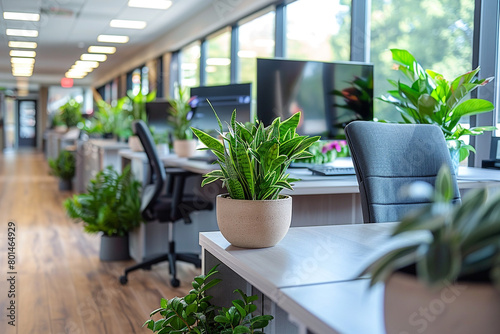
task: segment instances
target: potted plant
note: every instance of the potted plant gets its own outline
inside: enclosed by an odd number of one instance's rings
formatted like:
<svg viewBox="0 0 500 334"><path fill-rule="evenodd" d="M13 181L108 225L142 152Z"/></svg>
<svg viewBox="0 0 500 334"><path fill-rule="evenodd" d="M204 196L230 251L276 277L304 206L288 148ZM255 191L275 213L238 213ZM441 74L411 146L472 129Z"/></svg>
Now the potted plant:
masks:
<svg viewBox="0 0 500 334"><path fill-rule="evenodd" d="M76 195L68 199L64 203L68 216L84 224L84 231L90 233L102 232L101 240L100 257L101 261L116 261L129 259L128 232L139 225L143 220L141 214L140 183L133 179L129 166L125 167L121 174L110 166L97 173L95 178L91 180L87 188L87 193Z"/></svg>
<svg viewBox="0 0 500 334"><path fill-rule="evenodd" d="M59 107L59 112L53 119L56 125L65 125L67 130L72 127L76 127L78 123L82 121L81 107L82 107L80 103L72 98L63 105Z"/></svg>
<svg viewBox="0 0 500 334"><path fill-rule="evenodd" d="M83 130L90 134L98 134L105 138L111 138L113 137L126 139L132 135L131 124L131 118L129 117L126 105L128 102L128 97L122 97L112 104L109 104L103 100L97 101L98 110L94 112L93 117L85 122Z"/></svg>
<svg viewBox="0 0 500 334"><path fill-rule="evenodd" d="M180 157L191 157L196 151L197 140L192 138L193 136L190 127L193 115L193 107L190 105L194 98L189 98L188 93L179 86L175 91L175 97L168 99L170 105L168 109L168 123L173 127L173 131L174 143L173 141L174 152Z"/></svg>
<svg viewBox="0 0 500 334"><path fill-rule="evenodd" d="M500 326L500 293L498 289L500 285L500 193L488 200L486 188L471 190L465 195L461 204L452 204L453 188L449 168L443 167L438 174L434 193L429 190L433 202L422 209L410 214L397 225L392 233L394 238L407 236L410 242L392 250L373 262L362 274L371 274L371 285L385 281L385 321L387 333L439 333L497 333Z"/></svg>
<svg viewBox="0 0 500 334"><path fill-rule="evenodd" d="M62 150L58 155L57 159L49 159L48 161L50 169L50 174L55 176L59 178L59 190L66 191L72 189L72 180L75 174L75 159L74 154L66 150Z"/></svg>
<svg viewBox="0 0 500 334"><path fill-rule="evenodd" d="M220 128L221 141L198 129L191 129L201 142L216 155L220 168L205 175L202 186L221 179L229 194L218 196L216 200L217 221L221 232L228 241L235 246L251 248L270 247L279 242L286 234L291 222L292 200L290 196L279 195L283 189L293 190L290 183L297 181L287 174L287 169L293 160L311 157L311 154L305 150L320 138L301 136L295 133L301 116L300 111L283 122L278 117L267 127L257 120L247 128L244 124L236 121L236 111L233 111L228 133L223 133L222 125L216 113Z"/></svg>
<svg viewBox="0 0 500 334"><path fill-rule="evenodd" d="M148 328L154 333L174 333L185 334L189 333L212 334L263 333L263 329L268 326L273 317L269 315L252 316L257 309L257 306L253 302L257 300L257 296L248 296L239 289L233 291L240 294L242 299L233 300L231 308L222 308L211 304L210 301L213 297L206 293L209 289L221 282L221 279L212 279L211 277L218 273L215 266L205 275L196 276L192 284L193 288L185 297L175 297L169 300L162 298L160 308L153 311L150 315L151 319L145 322L143 326ZM156 314L160 314L161 318L155 321L151 318Z"/></svg>
<svg viewBox="0 0 500 334"><path fill-rule="evenodd" d="M126 139L128 139L129 146L132 151L143 151L143 148L138 136L133 135L131 128L132 120L142 120L147 123L146 104L147 103L155 100L156 96L156 91L149 92L148 94L143 94L141 90L135 95L133 95L132 91L128 91L125 98L125 102L124 108L129 112L124 114L127 120L126 125L128 132Z"/></svg>
<svg viewBox="0 0 500 334"><path fill-rule="evenodd" d="M484 86L494 78L480 79L475 78L479 71L479 67L474 70L461 75L451 81L446 80L442 75L429 69L425 70L415 59L412 54L405 50L391 49L393 60L397 63L396 68L408 80L409 84L394 80L388 80L396 89L390 91L385 95L381 96L380 100L394 105L400 113L404 123L436 124L441 128L445 137L448 142L454 163L458 169L458 162L467 158L470 151L475 152L474 148L463 141L462 137L468 135L478 135L486 131L492 131L497 128L491 126L481 126L468 129L463 127L459 122L463 116L470 116L494 110L493 104L486 100L472 98L468 99L468 94L480 86Z"/></svg>

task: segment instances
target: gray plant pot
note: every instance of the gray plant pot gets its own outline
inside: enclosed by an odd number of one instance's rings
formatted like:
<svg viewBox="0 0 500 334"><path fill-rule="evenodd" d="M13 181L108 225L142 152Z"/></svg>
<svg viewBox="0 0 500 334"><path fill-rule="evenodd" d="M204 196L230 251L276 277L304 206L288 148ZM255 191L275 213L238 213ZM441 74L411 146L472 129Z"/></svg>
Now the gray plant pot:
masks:
<svg viewBox="0 0 500 334"><path fill-rule="evenodd" d="M100 252L99 257L101 261L122 261L130 259L129 250L129 242L128 235L123 237L119 236L113 236L101 235L101 241Z"/></svg>
<svg viewBox="0 0 500 334"><path fill-rule="evenodd" d="M59 190L62 191L68 191L72 190L72 182L71 178L70 180L59 179Z"/></svg>

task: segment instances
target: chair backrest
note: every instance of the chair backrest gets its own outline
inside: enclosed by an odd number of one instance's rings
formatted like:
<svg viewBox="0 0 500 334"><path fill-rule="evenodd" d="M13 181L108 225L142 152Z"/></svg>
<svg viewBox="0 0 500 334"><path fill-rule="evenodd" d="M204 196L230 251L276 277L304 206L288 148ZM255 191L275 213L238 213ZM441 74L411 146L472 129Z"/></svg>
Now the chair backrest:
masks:
<svg viewBox="0 0 500 334"><path fill-rule="evenodd" d="M153 205L155 204L156 200L163 190L166 180L166 174L164 166L158 155L154 141L150 131L145 122L141 120L137 120L132 123L132 130L139 138L149 161L150 167L150 182L143 187L141 202L141 211L143 216L146 220L150 220L154 219Z"/></svg>
<svg viewBox="0 0 500 334"><path fill-rule="evenodd" d="M460 201L460 195L449 152L441 129L435 125L417 124L392 124L363 121L355 121L346 126L345 131L358 181L361 199L364 223L372 223L398 221L411 210L424 206L429 202L424 199L407 198L401 194L401 187L415 181L424 181L434 185L437 174L443 164L448 165L452 174L452 178L454 185L454 201Z"/></svg>

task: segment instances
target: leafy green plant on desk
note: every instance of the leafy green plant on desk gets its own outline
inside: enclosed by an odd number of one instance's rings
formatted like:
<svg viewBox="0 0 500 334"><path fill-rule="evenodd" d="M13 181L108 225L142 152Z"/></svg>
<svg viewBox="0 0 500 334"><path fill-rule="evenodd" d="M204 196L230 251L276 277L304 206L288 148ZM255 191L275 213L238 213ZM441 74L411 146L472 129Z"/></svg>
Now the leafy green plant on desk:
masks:
<svg viewBox="0 0 500 334"><path fill-rule="evenodd" d="M298 180L287 175L287 169L294 160L312 157L306 150L321 137L301 136L295 132L301 117L300 111L282 122L278 116L267 128L258 120L248 126L236 121L236 111L233 112L228 132L223 132L223 128L220 120L214 110L217 118L223 143L217 139L198 129L192 128L194 133L202 143L216 155L221 169L213 171L205 175L202 186L220 179L227 188L231 199L262 200L277 200L281 191L286 188L292 190L290 183Z"/></svg>
<svg viewBox="0 0 500 334"><path fill-rule="evenodd" d="M393 59L397 64L395 68L406 78L409 84L394 80L387 80L395 89L388 91L386 95L381 96L380 100L392 104L400 113L404 123L434 124L440 127L449 145L459 151L459 161L466 159L471 151L475 152L473 147L465 144L462 137L469 135L479 135L486 131L492 131L497 128L490 126L481 126L468 129L459 124L462 117L475 115L493 110L494 106L490 101L474 98L468 98L469 93L477 88L490 82L494 78L480 79L475 78L479 71L479 67L471 71L461 75L451 81L446 80L443 75L429 69L424 70L411 53L405 50L391 49Z"/></svg>
<svg viewBox="0 0 500 334"><path fill-rule="evenodd" d="M213 297L206 293L209 289L221 282L221 279L211 279L211 277L217 273L216 266L209 271L206 275L197 276L192 283L193 289L185 297L175 297L169 300L162 298L160 308L153 311L149 316L152 317L157 314L161 314L161 319L157 320L149 319L143 325L153 332L158 334L171 333L185 334L189 333L206 334L220 334L263 333L262 329L266 327L273 318L271 315L252 316L258 307L252 303L257 300L257 296L248 296L239 289L234 291L241 295L242 299L233 300L231 308L221 308L213 305L209 302Z"/></svg>

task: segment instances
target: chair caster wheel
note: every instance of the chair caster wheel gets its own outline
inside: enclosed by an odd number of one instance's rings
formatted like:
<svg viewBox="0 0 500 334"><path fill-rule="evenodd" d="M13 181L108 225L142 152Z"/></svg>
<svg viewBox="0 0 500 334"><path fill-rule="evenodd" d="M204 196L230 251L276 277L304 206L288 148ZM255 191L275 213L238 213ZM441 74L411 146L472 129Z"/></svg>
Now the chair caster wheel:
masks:
<svg viewBox="0 0 500 334"><path fill-rule="evenodd" d="M119 281L121 284L122 285L126 285L128 281L128 280L127 276L124 275L119 277Z"/></svg>
<svg viewBox="0 0 500 334"><path fill-rule="evenodd" d="M180 283L180 281L178 279L174 278L173 279L172 277L171 282L172 287L179 287Z"/></svg>

